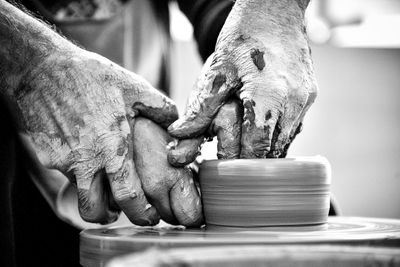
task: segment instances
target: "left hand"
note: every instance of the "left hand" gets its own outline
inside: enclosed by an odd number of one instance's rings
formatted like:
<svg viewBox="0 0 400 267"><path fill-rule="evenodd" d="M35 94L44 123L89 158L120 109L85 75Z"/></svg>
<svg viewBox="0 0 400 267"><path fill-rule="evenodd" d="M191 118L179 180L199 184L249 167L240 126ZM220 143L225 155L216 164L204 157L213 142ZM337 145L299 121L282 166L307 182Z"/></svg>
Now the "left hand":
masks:
<svg viewBox="0 0 400 267"><path fill-rule="evenodd" d="M197 137L206 133L220 108L232 97L239 97L243 106L243 121L241 125L241 134L237 135L234 147L228 145L227 150L239 150L241 158L285 157L289 145L300 130L303 118L316 97L317 93L317 85L312 64L311 54L306 35L304 21L305 6L298 4L300 0L274 1L267 0L247 1L238 0L230 14L222 30L218 39L215 52L208 60L196 85L185 115L169 127L169 134L181 139ZM239 155L228 151L219 151L220 155ZM230 131L229 127L225 127L224 131Z"/></svg>

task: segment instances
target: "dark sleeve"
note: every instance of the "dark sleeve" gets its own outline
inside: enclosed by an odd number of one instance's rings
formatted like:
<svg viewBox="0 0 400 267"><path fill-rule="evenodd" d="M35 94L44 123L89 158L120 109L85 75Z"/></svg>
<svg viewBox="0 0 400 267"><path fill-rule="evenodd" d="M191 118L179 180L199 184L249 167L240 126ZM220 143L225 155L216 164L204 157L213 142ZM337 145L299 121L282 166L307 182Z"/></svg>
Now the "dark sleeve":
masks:
<svg viewBox="0 0 400 267"><path fill-rule="evenodd" d="M184 14L188 17L194 28L194 36L198 46L199 52L204 62L213 51L214 53L217 38L222 27L234 3L234 0L177 0L180 8Z"/></svg>

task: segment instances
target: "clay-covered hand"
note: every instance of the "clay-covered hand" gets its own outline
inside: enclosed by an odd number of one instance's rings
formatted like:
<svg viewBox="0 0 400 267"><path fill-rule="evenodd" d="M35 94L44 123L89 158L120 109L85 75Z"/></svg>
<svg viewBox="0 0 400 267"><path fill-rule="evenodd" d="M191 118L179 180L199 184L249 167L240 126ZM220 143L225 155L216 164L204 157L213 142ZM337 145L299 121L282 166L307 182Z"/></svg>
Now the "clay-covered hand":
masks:
<svg viewBox="0 0 400 267"><path fill-rule="evenodd" d="M80 214L85 221L107 223L117 219L120 208L133 223L140 225L153 225L159 222L159 215L155 207L151 205L144 192L137 168L133 163L132 137L130 124L138 114L151 119L165 128L177 118L177 110L173 102L153 87L141 77L124 69L101 56L77 48L60 53L55 52L42 60L40 64L33 68L15 96L27 133L30 137L39 160L45 167L59 170L77 184Z"/></svg>
<svg viewBox="0 0 400 267"><path fill-rule="evenodd" d="M291 142L300 130L303 118L316 97L317 93L317 86L312 63L311 54L306 34L304 22L304 13L309 1L305 0L286 0L282 1L264 0L237 0L219 36L214 54L210 56L204 67L190 99L185 115L169 127L169 134L181 139L198 137L210 132L210 126L218 113L219 109L231 99L236 97L240 100L243 112L239 113L232 107L232 113L223 115L227 120L235 120L237 114L243 114L242 120L236 120L241 123L240 131L235 142L219 151L219 155L227 155L231 158L237 157L246 158L284 157ZM228 132L232 136L232 129L226 124L220 132Z"/></svg>
<svg viewBox="0 0 400 267"><path fill-rule="evenodd" d="M178 118L177 110L173 102L139 76L126 70L102 57L79 48L60 36L43 23L28 15L6 1L0 1L0 93L7 96L15 105L16 117L21 120L21 139L32 160L28 160L34 167L30 170L36 178L34 180L49 202L57 202L60 190L60 179L51 179L52 175L40 175L46 173L41 168L57 169L77 185L79 208L82 218L90 222L108 223L116 219L121 209L133 223L140 225L152 225L158 223L160 216L173 223L179 223L189 226L197 226L202 223L201 204L192 182L190 174L184 169L171 169L166 164L166 154L155 154L160 148L160 138L166 138L167 134L149 127L142 131L135 126L136 137L132 135L131 127L137 115L150 119L156 124L166 128ZM150 160L135 166L133 158L137 162L141 157ZM164 163L153 163L163 155L165 159ZM145 145L140 147L142 138ZM161 174L154 178L151 174Z"/></svg>
<svg viewBox="0 0 400 267"><path fill-rule="evenodd" d="M178 224L190 227L199 227L204 223L201 200L193 179L193 174L191 169L187 166L177 168L170 165L167 159L168 149L168 144L174 140L167 132L167 131L149 119L143 118L136 118L132 124L134 162L137 167L137 172L142 182L143 189L148 199L156 208L162 219L171 224Z"/></svg>

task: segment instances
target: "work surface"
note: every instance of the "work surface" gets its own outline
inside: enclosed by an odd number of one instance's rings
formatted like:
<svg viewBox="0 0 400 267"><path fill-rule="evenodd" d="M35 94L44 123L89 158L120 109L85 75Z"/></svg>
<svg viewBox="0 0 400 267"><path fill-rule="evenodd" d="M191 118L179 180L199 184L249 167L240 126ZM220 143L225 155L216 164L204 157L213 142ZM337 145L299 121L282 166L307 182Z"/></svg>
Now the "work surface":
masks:
<svg viewBox="0 0 400 267"><path fill-rule="evenodd" d="M238 228L218 227L208 227L201 229L186 229L178 227L137 227L133 226L104 229L92 229L81 231L81 237L80 250L81 264L85 266L101 266L109 259L116 256L134 252L139 252L151 247L164 247L168 248L206 246L235 245L269 245L288 244L292 245L313 244L389 247L400 248L400 221L396 220L349 217L330 217L327 224L311 226L293 227Z"/></svg>

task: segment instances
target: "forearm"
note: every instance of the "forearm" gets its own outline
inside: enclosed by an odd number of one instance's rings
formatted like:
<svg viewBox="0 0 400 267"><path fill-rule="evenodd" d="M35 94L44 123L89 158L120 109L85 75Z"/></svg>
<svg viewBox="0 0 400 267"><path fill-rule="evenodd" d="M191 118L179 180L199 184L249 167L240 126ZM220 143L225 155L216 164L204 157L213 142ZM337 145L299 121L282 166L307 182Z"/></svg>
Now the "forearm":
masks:
<svg viewBox="0 0 400 267"><path fill-rule="evenodd" d="M254 12L259 13L266 13L270 14L277 13L281 13L285 11L288 11L294 7L299 8L304 12L308 5L311 0L253 0L236 0L235 6L237 6L252 13Z"/></svg>
<svg viewBox="0 0 400 267"><path fill-rule="evenodd" d="M73 45L44 24L5 1L0 0L0 92L10 97L14 97L17 89L19 89L21 82L26 81L27 75L47 57L56 51L61 49L65 50L69 49Z"/></svg>

